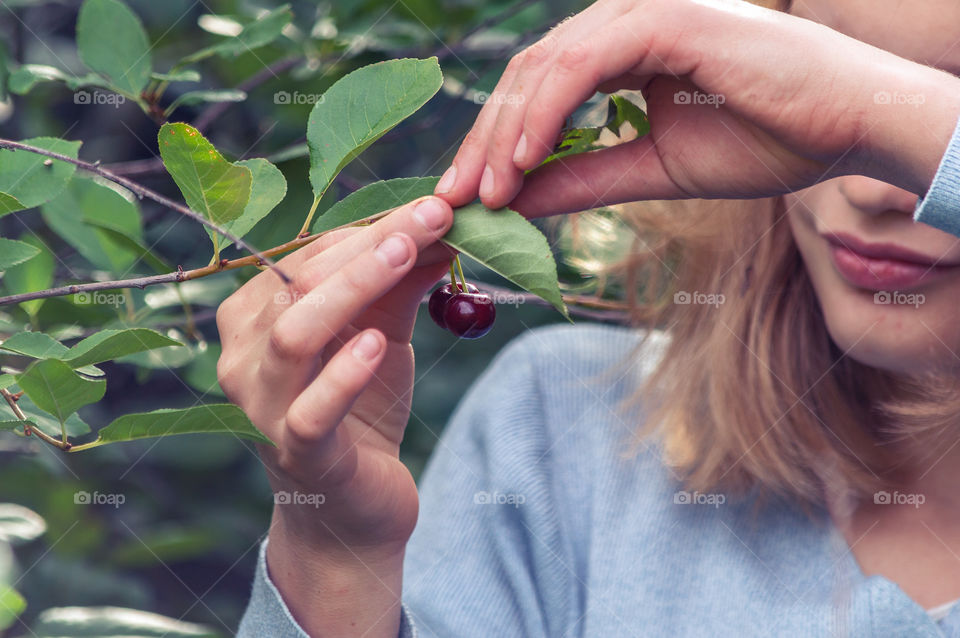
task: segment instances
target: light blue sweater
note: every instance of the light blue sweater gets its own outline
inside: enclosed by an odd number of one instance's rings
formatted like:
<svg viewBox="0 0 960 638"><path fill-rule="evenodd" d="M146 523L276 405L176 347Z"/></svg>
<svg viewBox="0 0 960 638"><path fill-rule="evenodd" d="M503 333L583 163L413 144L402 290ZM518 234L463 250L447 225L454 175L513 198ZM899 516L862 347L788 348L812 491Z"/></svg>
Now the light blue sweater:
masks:
<svg viewBox="0 0 960 638"><path fill-rule="evenodd" d="M787 503L775 502L754 509L756 495L735 502L722 494L687 494L661 462L659 451L652 446L627 459L631 433L643 418L643 406L619 409L655 364L666 338L655 333L641 352L634 352L639 335L627 329L586 324L532 330L504 349L466 395L441 438L421 480L421 515L405 558L401 638L468 638L655 637L753 636L882 638L960 636L960 606L938 623L887 577L865 576L824 511L809 516ZM263 543L249 604L238 634L242 638L305 637L269 578ZM960 122L931 189L917 207L916 218L960 236Z"/></svg>

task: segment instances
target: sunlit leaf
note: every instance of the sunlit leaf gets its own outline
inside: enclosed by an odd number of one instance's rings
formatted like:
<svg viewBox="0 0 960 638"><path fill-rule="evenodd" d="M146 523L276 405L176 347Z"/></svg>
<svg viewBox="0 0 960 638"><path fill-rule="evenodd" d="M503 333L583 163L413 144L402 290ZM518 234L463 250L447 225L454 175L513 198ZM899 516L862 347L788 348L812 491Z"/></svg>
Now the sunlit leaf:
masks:
<svg viewBox="0 0 960 638"><path fill-rule="evenodd" d="M189 207L202 214L208 219L219 225L236 219L243 213L251 194L252 173L248 167L231 164L192 126L182 123L168 124L161 128L158 141L163 162L180 189Z"/></svg>
<svg viewBox="0 0 960 638"><path fill-rule="evenodd" d="M274 444L254 426L244 412L238 407L232 404L211 404L182 409L162 409L147 413L123 415L98 432L98 437L94 443L84 445L83 449L99 446L103 444L182 434L209 433L225 433L263 443Z"/></svg>
<svg viewBox="0 0 960 638"><path fill-rule="evenodd" d="M12 503L0 503L0 542L6 542L14 545L33 540L40 536L46 531L47 527L43 517L26 507Z"/></svg>
<svg viewBox="0 0 960 638"><path fill-rule="evenodd" d="M88 337L72 347L66 354L58 357L71 367L76 368L115 359L132 354L169 346L181 346L181 343L152 330L144 328L134 328L123 330L103 330Z"/></svg>
<svg viewBox="0 0 960 638"><path fill-rule="evenodd" d="M436 57L422 60L409 58L383 61L362 67L341 78L328 89L314 107L309 117L307 139L310 150L310 178L316 199L321 197L333 179L345 165L392 128L418 110L438 91L442 83L442 74Z"/></svg>
<svg viewBox="0 0 960 638"><path fill-rule="evenodd" d="M185 58L180 64L191 64L213 55L234 56L262 47L270 43L280 36L283 30L291 21L293 16L289 6L285 4L244 26L238 34L224 41L201 50Z"/></svg>
<svg viewBox="0 0 960 638"><path fill-rule="evenodd" d="M261 158L239 161L234 164L246 167L251 170L252 178L251 195L242 215L233 221L224 224L225 229L242 238L261 220L269 214L285 197L287 190L287 184L282 172L267 160ZM232 240L221 238L220 243L221 250L232 244ZM207 228L208 234L212 235L212 231Z"/></svg>

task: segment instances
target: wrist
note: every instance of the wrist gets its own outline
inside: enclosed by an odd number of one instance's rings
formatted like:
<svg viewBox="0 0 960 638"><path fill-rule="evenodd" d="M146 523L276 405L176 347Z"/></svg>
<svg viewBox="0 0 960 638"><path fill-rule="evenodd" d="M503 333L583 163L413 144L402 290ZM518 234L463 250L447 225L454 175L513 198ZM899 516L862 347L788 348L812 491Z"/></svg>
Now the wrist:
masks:
<svg viewBox="0 0 960 638"><path fill-rule="evenodd" d="M860 173L893 184L922 197L929 189L960 118L960 79L946 72L916 64L911 64L884 77L890 81L876 85L874 93L866 97L870 105L862 126L865 153L858 159Z"/></svg>
<svg viewBox="0 0 960 638"><path fill-rule="evenodd" d="M373 551L355 550L341 544L337 549L327 545L317 545L285 525L282 518L275 515L270 530L266 553L268 575L296 620L309 635L333 635L396 636L399 630L404 551L377 548Z"/></svg>

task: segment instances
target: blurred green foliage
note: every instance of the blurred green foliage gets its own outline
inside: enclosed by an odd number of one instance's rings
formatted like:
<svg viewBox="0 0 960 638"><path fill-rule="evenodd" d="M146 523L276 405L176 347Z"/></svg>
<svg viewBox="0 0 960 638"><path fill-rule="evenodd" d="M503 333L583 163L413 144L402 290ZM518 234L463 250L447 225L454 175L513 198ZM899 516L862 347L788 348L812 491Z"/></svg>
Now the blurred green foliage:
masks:
<svg viewBox="0 0 960 638"><path fill-rule="evenodd" d="M225 636L233 633L245 606L258 544L265 532L273 499L252 444L229 437L202 435L135 442L69 456L31 439L0 436L0 501L26 506L41 515L47 530L37 538L20 538L12 559L0 541L0 598L14 608L17 603L3 584L12 582L27 602L26 612L6 630L0 613L0 635L29 635L28 627L55 627L58 620L40 613L53 607L110 605L145 610L204 625ZM192 90L245 89L245 101L217 104L184 102L171 119L205 126L204 133L231 160L268 156L283 171L290 188L279 207L290 211L254 228L247 238L256 248L277 245L296 235L312 200L304 147L304 124L313 105L305 96L319 94L348 71L384 58L439 56L446 81L439 95L353 161L323 198L321 210L366 183L388 178L437 174L445 168L511 54L537 39L544 30L585 3L566 0L543 2L486 2L479 0L345 0L291 3L293 22L268 46L229 57L212 56L196 64L202 82L171 82L163 107ZM234 271L181 286L196 323L194 335L185 327L180 296L173 289L150 288L121 295L117 304L77 304L65 298L48 299L28 315L23 309L0 310L0 335L41 326L64 340L143 315L147 325L192 344L190 348L132 355L122 362L101 365L111 380L105 400L80 410L86 422L102 424L121 414L221 399L214 372L219 349L213 315L218 303L255 272ZM85 141L79 156L106 164L178 200L176 187L155 161L158 124L130 101L86 103L61 82L41 82L24 95L12 95L0 104L0 135L13 139L49 136ZM401 456L417 477L460 396L506 342L529 328L563 319L550 308L525 305L501 310L494 330L480 342L459 342L426 319L416 327L417 384ZM280 3L236 1L208 2L128 0L152 42L153 69L167 70L183 57L216 42ZM80 1L6 0L0 20L0 84L21 64L50 65L78 76L88 73L77 55L74 32ZM192 224L160 206L142 202L143 243L171 264L194 268L209 258L209 239ZM0 236L24 239L36 233L56 252L53 281L70 280L73 267L91 268L80 244L65 241L50 229L70 222L54 207L40 215L35 209L0 217ZM464 259L467 277L505 283Z"/></svg>

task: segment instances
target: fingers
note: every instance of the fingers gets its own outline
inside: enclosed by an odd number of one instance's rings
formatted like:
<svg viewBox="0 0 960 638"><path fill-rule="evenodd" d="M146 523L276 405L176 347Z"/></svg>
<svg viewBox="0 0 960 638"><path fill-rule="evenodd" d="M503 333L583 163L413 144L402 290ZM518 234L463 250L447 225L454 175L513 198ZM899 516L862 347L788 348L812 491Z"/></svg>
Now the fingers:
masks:
<svg viewBox="0 0 960 638"><path fill-rule="evenodd" d="M342 422L354 403L374 376L386 353L386 340L383 334L373 328L360 332L340 349L323 370L291 404L286 414L283 449L292 456L292 465L296 467L308 467L335 479L331 466L336 464L346 445L338 445L336 440L338 424Z"/></svg>
<svg viewBox="0 0 960 638"><path fill-rule="evenodd" d="M608 0L594 3L575 17L562 22L539 41L512 58L493 93L489 96L474 125L464 140L450 167L434 190L455 206L466 204L478 194L485 205L495 208L505 205L516 194L523 175L523 167L513 164L514 154L524 155L524 148L552 150L559 129L542 139L521 138L528 108L535 101L539 88L552 69L578 59L581 42L592 37L593 32L635 7L636 1ZM563 113L561 123L569 113Z"/></svg>
<svg viewBox="0 0 960 638"><path fill-rule="evenodd" d="M527 175L520 193L510 204L511 208L530 218L581 211L601 206L645 199L673 199L690 197L666 172L650 136L644 137L606 149L569 156L550 162Z"/></svg>
<svg viewBox="0 0 960 638"><path fill-rule="evenodd" d="M367 306L395 285L413 267L417 246L408 234L392 233L375 246L361 252L345 265L326 277L314 288L303 294L278 317L269 330L265 352L261 361L261 375L266 383L291 383L295 386L306 378L323 348L355 317Z"/></svg>

